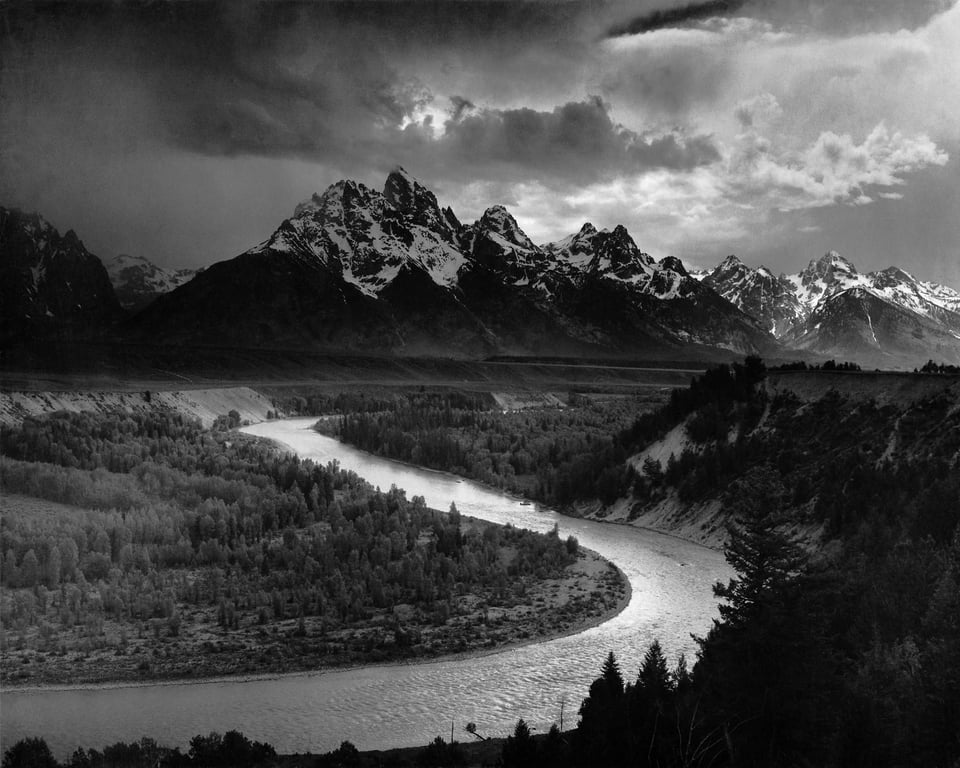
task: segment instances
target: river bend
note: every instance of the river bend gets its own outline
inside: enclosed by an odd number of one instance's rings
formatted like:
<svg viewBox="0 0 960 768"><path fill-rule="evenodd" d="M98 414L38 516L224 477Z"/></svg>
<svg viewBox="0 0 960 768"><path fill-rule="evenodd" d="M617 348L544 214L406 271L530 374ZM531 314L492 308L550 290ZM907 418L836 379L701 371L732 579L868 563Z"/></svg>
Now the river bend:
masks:
<svg viewBox="0 0 960 768"><path fill-rule="evenodd" d="M633 597L625 610L604 624L575 635L482 656L405 665L387 665L318 673L297 673L276 678L88 689L4 691L0 697L0 746L5 749L24 736L42 735L59 757L67 757L77 746L96 747L149 735L162 744L184 746L194 734L237 729L253 739L272 743L280 753L328 751L347 739L363 750L424 744L443 733L447 739L453 721L458 740L470 739L462 727L472 720L483 735L506 735L521 716L539 733L559 719L561 702L565 702L564 728L574 725L577 709L609 649L614 651L628 680L635 674L645 648L658 637L672 666L678 652L685 652L692 665L695 647L690 633L705 634L717 612L711 585L731 575L721 553L679 539L636 528L570 518L466 480L372 456L312 431L313 418L256 423L243 431L280 441L304 458L325 463L333 459L386 491L392 484L405 489L409 497L422 494L431 508L447 509L452 501L463 514L546 532L558 523L561 537L571 535L621 568L631 583Z"/></svg>

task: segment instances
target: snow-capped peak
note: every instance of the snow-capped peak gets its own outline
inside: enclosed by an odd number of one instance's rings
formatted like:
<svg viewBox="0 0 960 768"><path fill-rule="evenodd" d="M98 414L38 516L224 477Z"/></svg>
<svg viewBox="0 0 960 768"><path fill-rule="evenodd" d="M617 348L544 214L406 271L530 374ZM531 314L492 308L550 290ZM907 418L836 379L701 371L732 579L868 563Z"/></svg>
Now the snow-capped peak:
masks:
<svg viewBox="0 0 960 768"><path fill-rule="evenodd" d="M397 166L387 177L384 187L383 194L387 202L411 222L428 228L442 235L444 239L451 243L455 242L460 225L450 209L441 210L435 195L401 167Z"/></svg>
<svg viewBox="0 0 960 768"><path fill-rule="evenodd" d="M870 287L871 282L868 276L860 274L852 263L832 249L819 259L812 260L805 269L798 274L786 277L795 287L797 299L809 314L821 300L838 292L856 287Z"/></svg>
<svg viewBox="0 0 960 768"><path fill-rule="evenodd" d="M801 281L811 282L820 279L832 282L845 276L858 276L857 268L848 260L842 256L835 250L831 250L818 259L810 261L807 267L800 273Z"/></svg>
<svg viewBox="0 0 960 768"><path fill-rule="evenodd" d="M706 282L725 298L759 320L777 337L784 337L836 307L848 307L840 297L862 300L868 295L906 309L943 325L952 333L960 333L960 294L952 289L930 283L923 283L901 268L891 267L876 272L860 273L853 263L835 251L830 251L821 257L810 261L807 267L797 274L776 276L763 266L753 270L732 256L726 258L705 278Z"/></svg>
<svg viewBox="0 0 960 768"><path fill-rule="evenodd" d="M732 254L727 257L713 270L708 274L704 281L719 294L742 310L756 319L776 337L789 330L794 324L806 315L795 295L795 286L782 277L777 277L766 267L752 268Z"/></svg>
<svg viewBox="0 0 960 768"><path fill-rule="evenodd" d="M724 271L740 268L745 266L741 260L734 254L730 254L718 265L717 269Z"/></svg>
<svg viewBox="0 0 960 768"><path fill-rule="evenodd" d="M577 280L588 274L631 284L635 286L646 285L656 268L654 260L647 254L641 252L625 227L619 224L611 231L607 229L598 231L590 222L584 224L578 232L560 240L543 246L544 251L552 256L559 270Z"/></svg>
<svg viewBox="0 0 960 768"><path fill-rule="evenodd" d="M118 299L124 308L136 310L141 308L158 296L171 291L190 280L197 274L197 270L187 269L173 270L161 268L143 256L121 254L106 263L106 269Z"/></svg>
<svg viewBox="0 0 960 768"><path fill-rule="evenodd" d="M479 221L478 226L480 230L500 236L510 245L526 251L538 251L537 247L521 229L515 219L503 205L495 205L486 210Z"/></svg>
<svg viewBox="0 0 960 768"><path fill-rule="evenodd" d="M294 217L284 222L272 236L252 251L289 253L308 260L316 260L369 296L375 296L395 279L402 269L409 267L423 269L438 285L449 286L455 283L457 272L465 259L456 244L457 223L451 212L441 212L434 195L404 170L397 168L387 177L383 194L351 179L340 181L296 207Z"/></svg>

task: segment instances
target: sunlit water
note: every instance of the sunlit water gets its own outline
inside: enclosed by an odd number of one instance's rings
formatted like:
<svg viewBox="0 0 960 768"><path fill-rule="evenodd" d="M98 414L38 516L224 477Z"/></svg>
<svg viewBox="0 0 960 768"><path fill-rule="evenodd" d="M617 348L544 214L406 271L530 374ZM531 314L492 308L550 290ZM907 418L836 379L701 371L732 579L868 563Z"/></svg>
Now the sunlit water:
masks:
<svg viewBox="0 0 960 768"><path fill-rule="evenodd" d="M617 654L626 678L634 675L645 648L657 637L672 661L681 650L693 661L695 646L690 633L704 634L717 610L711 586L731 573L721 554L679 539L629 527L572 519L447 474L424 470L373 456L313 432L314 418L264 422L244 429L248 433L280 440L301 456L325 463L333 459L386 491L392 484L405 489L408 496L423 495L430 506L446 510L453 501L463 514L545 532L558 523L561 536L575 535L581 543L617 564L628 577L633 591L629 606L612 620L579 634L479 657L406 665L385 665L330 672L297 674L271 679L71 690L4 691L0 699L0 738L4 749L26 735L43 735L59 757L68 756L77 745L96 747L149 735L162 744L184 746L194 734L235 729L256 740L267 741L281 752L327 751L347 739L362 749L420 745L442 734L448 739L452 722L458 739L470 740L463 727L473 721L482 735L504 735L521 715L537 732L560 719L561 702L565 702L564 728L575 725L578 706L609 649Z"/></svg>

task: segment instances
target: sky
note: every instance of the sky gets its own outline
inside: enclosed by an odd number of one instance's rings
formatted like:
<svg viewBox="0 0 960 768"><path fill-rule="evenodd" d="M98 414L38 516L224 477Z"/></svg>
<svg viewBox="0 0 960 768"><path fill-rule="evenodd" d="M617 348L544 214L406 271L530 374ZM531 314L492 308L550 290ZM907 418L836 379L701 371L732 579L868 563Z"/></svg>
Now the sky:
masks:
<svg viewBox="0 0 960 768"><path fill-rule="evenodd" d="M5 2L0 12L0 205L39 212L62 231L73 229L104 261L120 253L140 254L165 267L196 267L233 257L267 238L301 201L346 177L380 189L389 170L400 164L469 223L491 205L505 204L536 243L560 239L589 221L600 229L625 224L642 250L704 268L735 252L746 263L790 274L834 248L864 271L896 264L923 279L960 285L960 0L561 0L482 2L471 0L355 0L351 2Z"/></svg>

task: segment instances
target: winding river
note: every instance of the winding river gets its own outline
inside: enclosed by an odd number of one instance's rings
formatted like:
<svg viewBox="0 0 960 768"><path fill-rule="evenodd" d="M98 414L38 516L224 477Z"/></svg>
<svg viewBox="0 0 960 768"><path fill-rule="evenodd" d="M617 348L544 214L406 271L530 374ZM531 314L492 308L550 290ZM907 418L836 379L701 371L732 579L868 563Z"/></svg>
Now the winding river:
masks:
<svg viewBox="0 0 960 768"><path fill-rule="evenodd" d="M539 733L558 720L564 702L564 728L574 725L579 704L609 649L617 654L626 678L634 675L647 644L658 637L671 662L683 651L692 663L695 645L689 633L705 633L717 611L711 585L731 574L721 554L683 540L636 528L573 519L456 477L375 457L312 431L313 418L259 423L243 431L283 442L302 457L325 463L333 459L385 490L395 484L410 495L423 495L430 506L446 510L453 501L463 514L545 532L558 523L562 538L574 534L580 542L617 564L627 576L634 592L627 608L610 621L579 634L487 655L407 665L385 665L319 673L299 673L273 678L85 689L4 691L0 697L0 746L5 749L23 736L43 735L59 758L69 755L77 745L96 747L149 735L162 744L184 746L194 734L237 729L254 739L271 743L281 752L327 751L347 739L362 749L421 745L444 733L448 739L452 722L458 739L467 740L463 725L473 721L482 735L505 735L521 716Z"/></svg>

